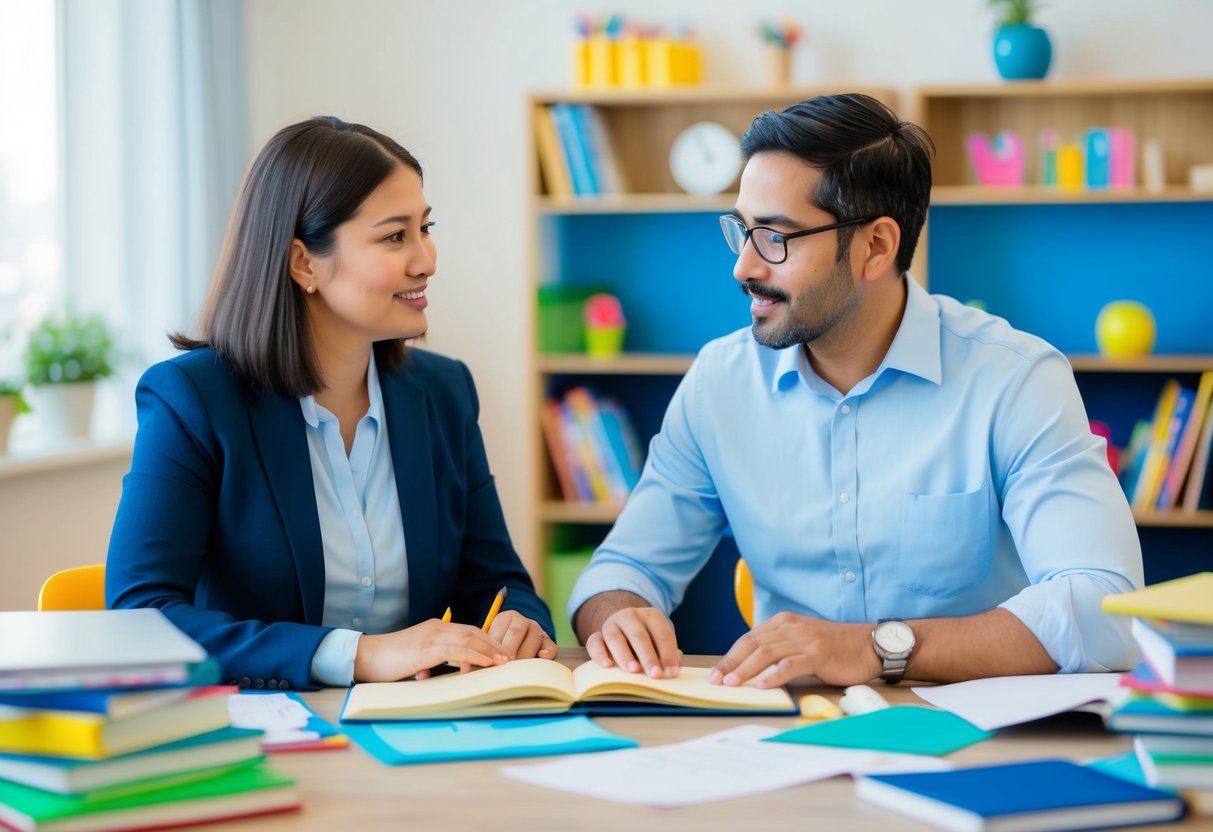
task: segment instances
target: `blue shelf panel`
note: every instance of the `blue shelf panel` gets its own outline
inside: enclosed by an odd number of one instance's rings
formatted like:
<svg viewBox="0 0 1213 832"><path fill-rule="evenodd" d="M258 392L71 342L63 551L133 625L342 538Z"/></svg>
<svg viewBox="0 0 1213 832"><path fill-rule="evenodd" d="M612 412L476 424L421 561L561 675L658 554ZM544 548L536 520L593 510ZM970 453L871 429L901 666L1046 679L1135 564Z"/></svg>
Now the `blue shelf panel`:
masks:
<svg viewBox="0 0 1213 832"><path fill-rule="evenodd" d="M991 312L1008 319L1015 327L1037 334L1067 353L1096 353L1094 330L1099 308L1113 299L1142 301L1155 315L1158 331L1155 353L1197 354L1213 352L1213 272L1207 253L1209 231L1213 226L1213 202L1116 204L948 206L931 208L928 261L930 291L951 295L963 301L980 298Z"/></svg>
<svg viewBox="0 0 1213 832"><path fill-rule="evenodd" d="M545 231L545 240L555 241L548 254L547 273L557 275L561 286L606 286L620 299L628 324L626 349L634 352L695 353L708 341L750 324L749 301L741 292L731 274L735 259L723 239L716 215L708 213L675 213L667 214L608 214L557 216L544 219L553 226Z"/></svg>

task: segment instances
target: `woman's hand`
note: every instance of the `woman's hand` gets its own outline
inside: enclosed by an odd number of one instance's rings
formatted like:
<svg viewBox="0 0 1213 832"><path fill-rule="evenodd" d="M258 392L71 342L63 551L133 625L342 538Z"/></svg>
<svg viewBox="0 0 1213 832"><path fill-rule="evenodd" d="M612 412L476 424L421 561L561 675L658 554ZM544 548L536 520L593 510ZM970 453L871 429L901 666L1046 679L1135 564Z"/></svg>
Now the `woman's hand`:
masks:
<svg viewBox="0 0 1213 832"><path fill-rule="evenodd" d="M446 623L435 618L406 629L381 635L362 635L358 640L354 668L354 681L360 682L396 681L414 676L426 679L430 674L430 669L448 662L458 666L462 672L477 667L506 664L514 655L498 638L471 625ZM496 630L498 621L506 616L502 613L494 622L492 629Z"/></svg>
<svg viewBox="0 0 1213 832"><path fill-rule="evenodd" d="M555 659L557 652L556 645L538 623L525 617L517 611L508 610L502 612L495 617L490 625L488 635L500 643L512 659L537 658Z"/></svg>

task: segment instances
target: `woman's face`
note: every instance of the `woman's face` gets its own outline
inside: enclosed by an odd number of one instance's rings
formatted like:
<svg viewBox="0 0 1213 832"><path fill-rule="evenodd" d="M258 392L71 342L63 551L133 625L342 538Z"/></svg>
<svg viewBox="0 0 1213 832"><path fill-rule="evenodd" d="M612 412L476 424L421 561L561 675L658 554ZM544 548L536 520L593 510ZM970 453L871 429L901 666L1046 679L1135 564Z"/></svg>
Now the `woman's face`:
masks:
<svg viewBox="0 0 1213 832"><path fill-rule="evenodd" d="M417 337L426 331L426 288L436 268L436 248L430 233L430 208L424 198L420 176L412 169L400 164L365 200L354 216L336 228L334 250L326 256L309 255L312 278L315 291L308 294L308 311L318 349L362 349L379 340Z"/></svg>

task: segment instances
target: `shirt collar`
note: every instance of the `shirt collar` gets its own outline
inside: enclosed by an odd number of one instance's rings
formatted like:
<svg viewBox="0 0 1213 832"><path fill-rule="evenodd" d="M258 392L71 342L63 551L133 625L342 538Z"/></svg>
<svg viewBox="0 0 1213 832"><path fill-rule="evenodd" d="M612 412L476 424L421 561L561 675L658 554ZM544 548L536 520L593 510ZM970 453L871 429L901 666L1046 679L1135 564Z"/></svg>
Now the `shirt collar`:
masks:
<svg viewBox="0 0 1213 832"><path fill-rule="evenodd" d="M369 407L366 415L375 420L377 426L383 423L383 400L374 351L372 348L367 371L367 383ZM304 418L308 425L313 428L318 427L322 418L322 410L325 418L333 418L329 412L317 404L314 395L309 395L299 399Z"/></svg>
<svg viewBox="0 0 1213 832"><path fill-rule="evenodd" d="M940 314L938 305L917 281L907 274L903 278L907 285L907 300L899 328L880 366L871 378L878 377L884 369L889 368L915 375L937 384L941 383L940 332ZM778 351L771 387L772 394L788 388L801 376L812 388L817 378L808 361L803 345L798 344Z"/></svg>

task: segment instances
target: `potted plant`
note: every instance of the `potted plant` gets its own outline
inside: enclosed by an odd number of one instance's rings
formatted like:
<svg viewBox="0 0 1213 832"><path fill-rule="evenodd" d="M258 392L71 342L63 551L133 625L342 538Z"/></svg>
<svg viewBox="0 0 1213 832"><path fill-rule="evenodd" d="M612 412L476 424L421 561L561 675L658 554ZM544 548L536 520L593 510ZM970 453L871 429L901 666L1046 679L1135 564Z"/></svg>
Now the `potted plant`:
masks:
<svg viewBox="0 0 1213 832"><path fill-rule="evenodd" d="M7 446L12 425L18 415L29 411L29 407L21 395L22 384L6 379L0 379L0 455L4 455L7 451Z"/></svg>
<svg viewBox="0 0 1213 832"><path fill-rule="evenodd" d="M1000 75L1006 80L1045 78L1051 61L1052 50L1049 38L1045 30L1032 24L1032 18L1038 7L1036 0L986 0L999 18L993 44L994 59Z"/></svg>
<svg viewBox="0 0 1213 832"><path fill-rule="evenodd" d="M37 325L30 334L26 352L26 365L29 382L35 389L40 417L52 434L80 437L88 436L95 394L95 382L113 374L114 339L107 323L99 315L79 316L70 313L61 318L47 318Z"/></svg>

